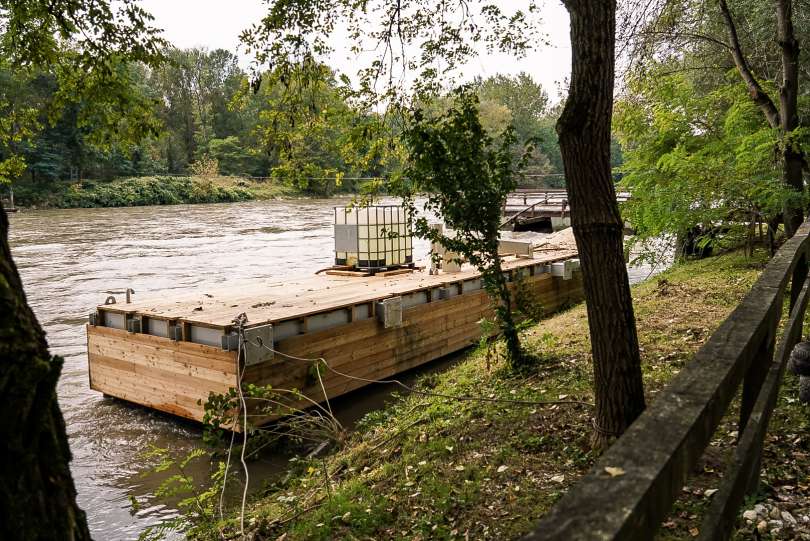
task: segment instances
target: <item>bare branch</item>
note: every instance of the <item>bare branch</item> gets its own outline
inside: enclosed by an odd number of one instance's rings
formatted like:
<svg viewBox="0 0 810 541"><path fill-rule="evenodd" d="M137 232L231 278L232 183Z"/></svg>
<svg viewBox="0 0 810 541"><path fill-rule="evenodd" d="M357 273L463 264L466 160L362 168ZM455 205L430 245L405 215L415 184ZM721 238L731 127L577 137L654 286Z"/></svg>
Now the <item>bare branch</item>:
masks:
<svg viewBox="0 0 810 541"><path fill-rule="evenodd" d="M687 38L700 40L715 44L728 50L732 49L731 45L725 42L711 36L705 34L692 32L668 32L649 30L639 31L638 36L643 36L647 35L658 36L662 35L676 39L681 38Z"/></svg>

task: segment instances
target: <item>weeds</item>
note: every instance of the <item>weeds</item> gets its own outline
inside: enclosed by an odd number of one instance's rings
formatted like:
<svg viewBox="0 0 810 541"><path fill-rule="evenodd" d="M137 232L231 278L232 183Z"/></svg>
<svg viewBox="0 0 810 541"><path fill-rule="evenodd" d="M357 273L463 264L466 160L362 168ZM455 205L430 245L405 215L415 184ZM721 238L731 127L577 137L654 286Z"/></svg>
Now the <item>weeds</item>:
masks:
<svg viewBox="0 0 810 541"><path fill-rule="evenodd" d="M414 393L404 395L382 410L371 412L325 458L295 458L288 473L257 496L248 508L247 533L257 538L294 540L367 538L384 539L509 539L525 533L591 465L595 457L590 447L591 409L582 404L592 400L589 333L584 306L576 306L523 331L526 350L540 359L528 371L517 373L509 369L499 351L499 341L482 341L477 349L448 370L420 379ZM651 398L679 371L749 289L761 268L735 253L680 265L661 275L662 283L653 280L633 288L646 388ZM200 530L202 538L239 539L239 519L232 516L212 529ZM225 421L231 404L221 402L220 419ZM543 401L571 401L580 403L531 405ZM692 516L692 505L688 503L677 512ZM459 396L484 397L491 401L453 399Z"/></svg>
<svg viewBox="0 0 810 541"><path fill-rule="evenodd" d="M145 529L139 537L139 541L159 541L174 532L182 532L191 538L198 537L214 529L217 519L217 506L227 481L224 462L218 462L207 479L195 479L187 470L191 463L198 460L211 461L210 452L197 448L178 458L168 449L154 446L140 457L147 463L154 464L142 476L164 475L165 477L151 496L159 501L169 502L179 510L177 514ZM134 513L138 511L141 504L134 496L130 496L130 502Z"/></svg>
<svg viewBox="0 0 810 541"><path fill-rule="evenodd" d="M300 470L252 504L249 513L255 521L254 534L273 539L286 534L285 540L355 538L398 539L511 538L526 532L590 465L595 457L589 446L591 410L577 405L526 406L503 402L457 401L436 395L473 395L505 400L592 400L589 345L585 306L576 306L523 331L527 351L541 359L525 372L510 371L498 353L499 342L482 341L477 349L457 365L420 383L419 390L431 390L435 395L408 394L385 409L367 414L344 444L321 462ZM655 280L634 288L647 390L654 396L686 362L749 289L759 270L737 254L679 265L664 274L669 294L659 295Z"/></svg>

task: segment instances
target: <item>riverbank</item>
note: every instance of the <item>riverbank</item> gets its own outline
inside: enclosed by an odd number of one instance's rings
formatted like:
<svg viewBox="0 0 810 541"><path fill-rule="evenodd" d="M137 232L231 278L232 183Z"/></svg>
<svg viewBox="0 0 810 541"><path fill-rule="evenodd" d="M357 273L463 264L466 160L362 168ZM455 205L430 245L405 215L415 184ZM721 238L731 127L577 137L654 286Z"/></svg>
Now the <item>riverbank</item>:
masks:
<svg viewBox="0 0 810 541"><path fill-rule="evenodd" d="M106 397L89 388L86 334L87 313L106 299L110 292L135 289L134 299L204 292L231 283L287 280L292 276L305 276L334 263L334 207L349 199L281 198L269 200L214 204L27 211L10 215L10 241L13 256L25 285L26 296L47 336L51 352L65 359L58 390L59 402L66 422L73 459L71 463L82 509L87 511L93 539L116 541L134 541L144 529L175 513L175 507L145 504L138 513L131 513L128 495L154 494L157 480L140 476L141 455L155 446L169 448L182 456L201 444L199 427ZM360 417L367 411L378 408L385 399L385 393L365 393L343 409L344 419ZM251 464L256 479L268 477L268 463L277 459L271 455ZM209 463L190 469L197 480L209 477ZM414 252L425 255L430 245L416 238ZM280 465L269 467L273 472L286 467L286 459L279 458Z"/></svg>
<svg viewBox="0 0 810 541"><path fill-rule="evenodd" d="M233 202L272 199L283 197L300 197L304 195L300 191L273 180L256 180L244 178L219 176L205 177L152 176L120 179L109 181L84 180L80 182L63 181L40 184L27 182L15 184L15 202L18 207L29 208L89 208Z"/></svg>
<svg viewBox="0 0 810 541"><path fill-rule="evenodd" d="M368 415L340 449L323 459L293 461L291 472L250 505L245 523L256 538L313 539L359 538L394 539L512 538L528 531L540 516L587 470L595 458L589 447L591 408L583 403L593 402L586 313L582 304L547 320L525 332L525 345L542 360L533 373L517 376L479 350L442 374L425 378L419 387L433 396L412 394L381 410ZM633 288L646 389L649 400L682 368L750 288L765 261L762 253L750 260L737 253L681 264ZM719 476L710 473L697 490L686 493L663 530L666 538L692 538L700 516L688 510L702 505L711 496L711 483ZM806 425L806 414L791 401L778 407L766 454L779 463L780 433ZM763 479L772 485L785 484L783 475L795 475L810 464L806 454L798 460L791 454L790 465L766 464ZM781 401L790 401L795 381L788 376ZM481 400L451 400L435 394L485 398ZM236 537L234 520L225 529ZM516 405L515 400L548 404ZM731 436L717 445L731 445Z"/></svg>

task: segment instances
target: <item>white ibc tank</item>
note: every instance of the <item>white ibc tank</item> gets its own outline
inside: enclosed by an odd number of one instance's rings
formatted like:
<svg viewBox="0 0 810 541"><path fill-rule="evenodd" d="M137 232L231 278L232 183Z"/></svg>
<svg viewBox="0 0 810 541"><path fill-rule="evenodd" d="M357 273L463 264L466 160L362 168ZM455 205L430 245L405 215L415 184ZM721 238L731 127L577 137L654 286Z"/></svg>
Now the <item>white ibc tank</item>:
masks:
<svg viewBox="0 0 810 541"><path fill-rule="evenodd" d="M399 206L384 206L352 207L335 207L335 264L346 265L364 269L375 269L406 265L413 263L413 234L407 219L405 209Z"/></svg>

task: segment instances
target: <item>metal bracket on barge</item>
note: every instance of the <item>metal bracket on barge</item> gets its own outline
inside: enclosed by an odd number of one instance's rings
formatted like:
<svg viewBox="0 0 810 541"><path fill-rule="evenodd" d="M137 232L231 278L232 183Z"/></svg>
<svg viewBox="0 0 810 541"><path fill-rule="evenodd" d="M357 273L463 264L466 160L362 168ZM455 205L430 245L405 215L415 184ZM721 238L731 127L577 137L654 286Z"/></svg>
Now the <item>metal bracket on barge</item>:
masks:
<svg viewBox="0 0 810 541"><path fill-rule="evenodd" d="M234 351L238 352L240 344L245 348L245 352L244 358L246 366L251 366L265 362L270 361L274 358L274 337L272 324L259 325L261 326L249 327L241 330L242 337L238 330L234 331L222 336L222 349L226 351Z"/></svg>

